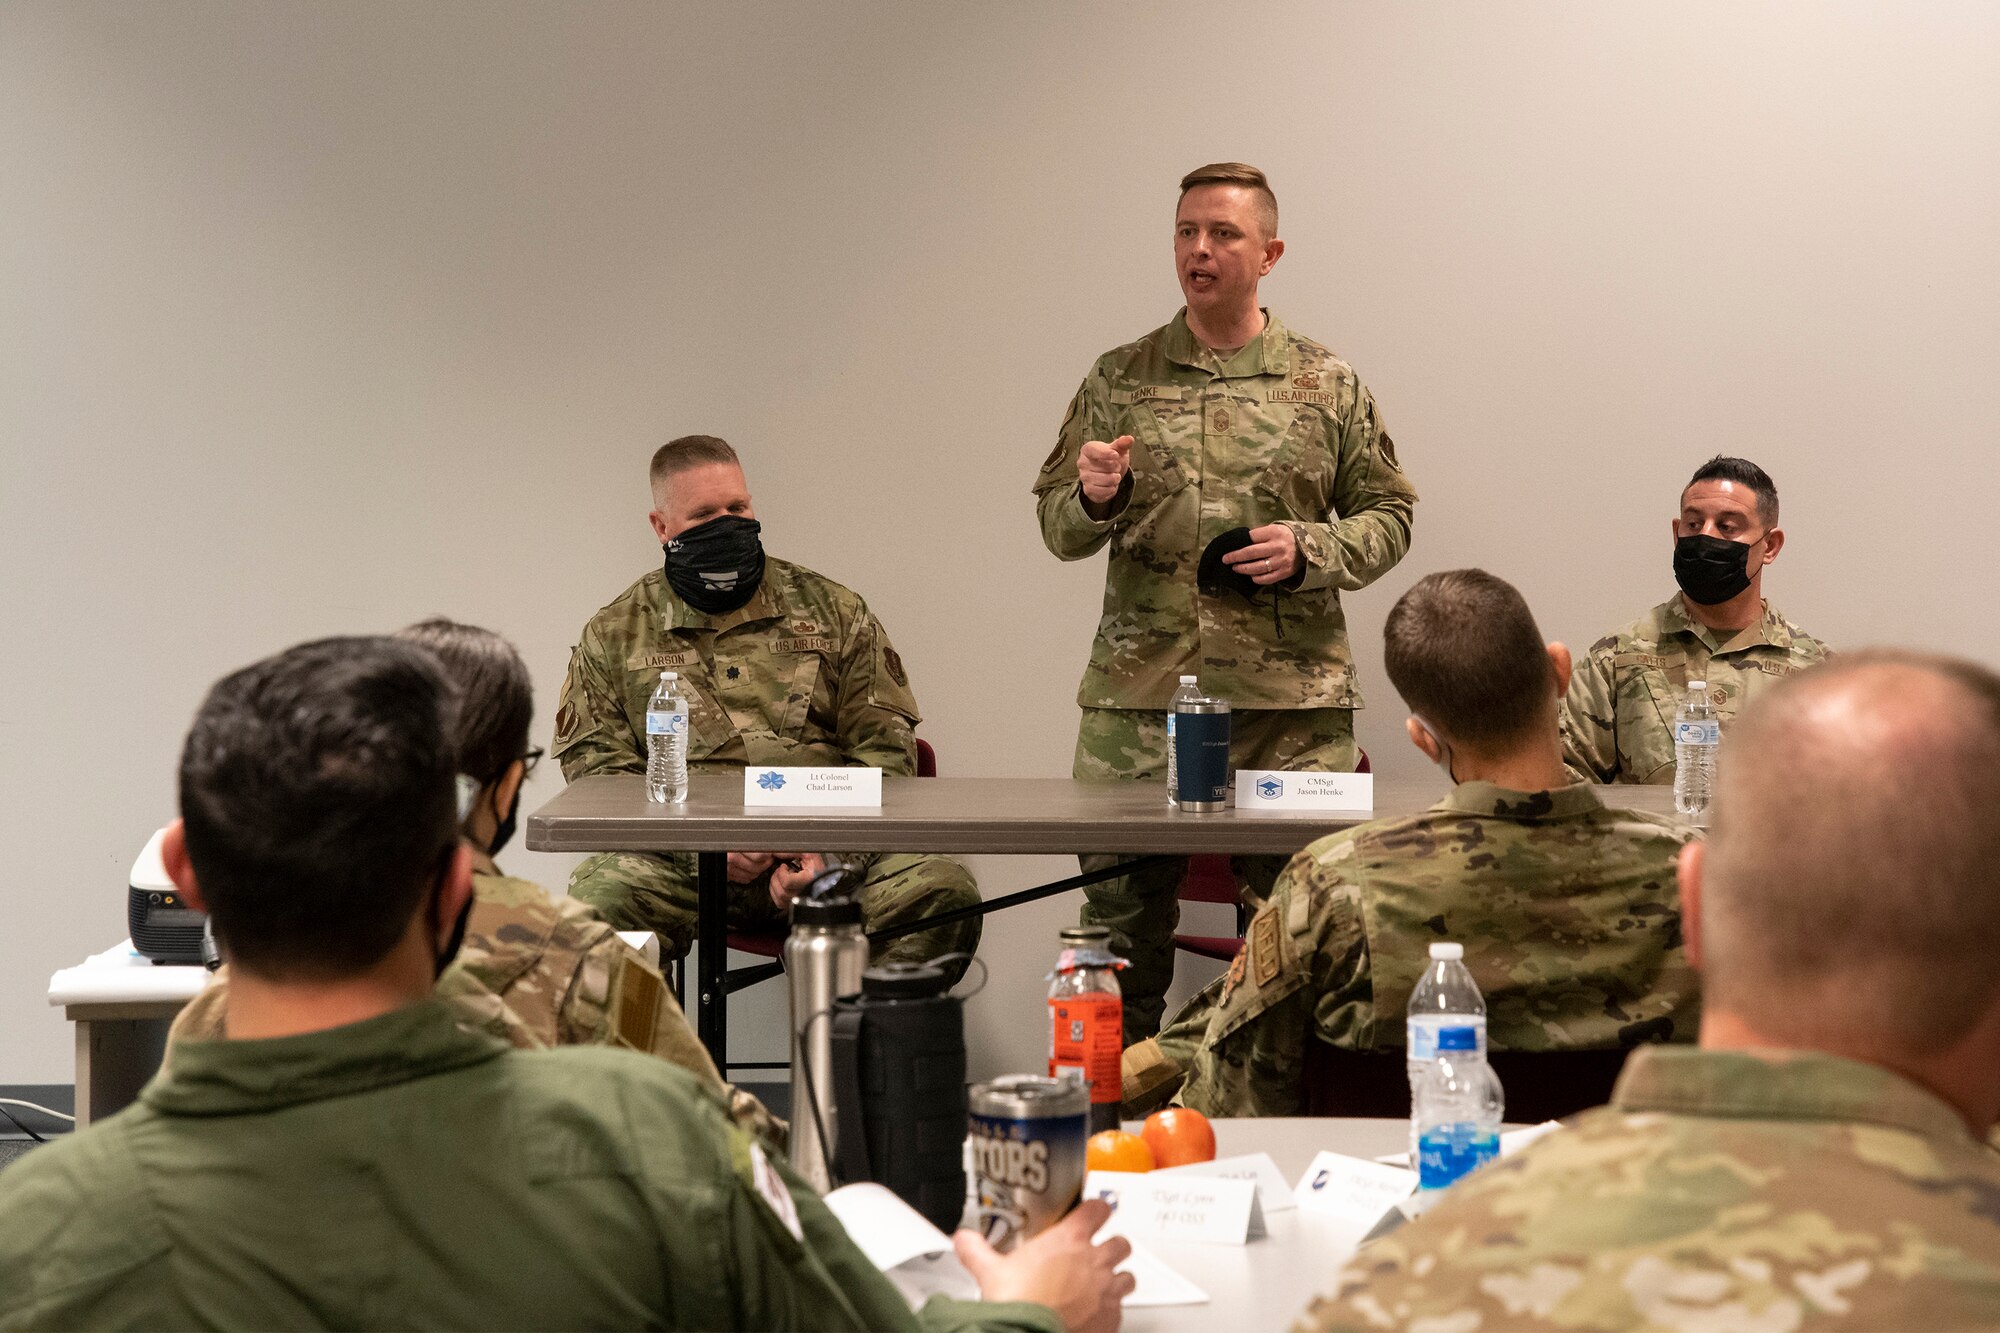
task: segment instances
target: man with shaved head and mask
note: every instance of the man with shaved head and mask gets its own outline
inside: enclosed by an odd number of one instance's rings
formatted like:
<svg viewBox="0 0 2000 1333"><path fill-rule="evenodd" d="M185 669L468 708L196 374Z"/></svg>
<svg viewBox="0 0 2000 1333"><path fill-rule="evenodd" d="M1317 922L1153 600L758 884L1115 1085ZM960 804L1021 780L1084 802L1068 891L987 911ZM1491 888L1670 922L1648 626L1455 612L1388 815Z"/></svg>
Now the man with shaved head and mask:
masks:
<svg viewBox="0 0 2000 1333"><path fill-rule="evenodd" d="M1594 643L1574 671L1561 714L1566 762L1577 781L1671 785L1675 775L1674 721L1692 681L1702 681L1725 734L1743 705L1759 691L1785 676L1828 659L1831 650L1780 613L1763 595L1763 574L1785 545L1775 484L1764 470L1748 460L1717 455L1699 468L1683 490L1673 530L1673 571L1681 591L1633 624Z"/></svg>
<svg viewBox="0 0 2000 1333"><path fill-rule="evenodd" d="M1751 705L1722 749L1713 832L1680 854L1685 945L1706 986L1699 1049L1647 1048L1630 1057L1610 1105L1464 1179L1418 1220L1361 1249L1303 1322L1312 1329L1989 1329L2000 1327L2000 1161L1986 1141L2000 1115L2000 932L2000 820L2000 676L1971 662L1906 653L1860 653L1778 684Z"/></svg>
<svg viewBox="0 0 2000 1333"><path fill-rule="evenodd" d="M661 445L650 462L651 527L666 559L591 617L575 647L561 693L553 750L566 778L646 771L645 713L662 670L676 670L689 706L691 772L738 771L745 765L869 765L896 776L915 773L918 709L902 659L862 597L806 567L766 555L745 474L735 449L717 437L691 434ZM693 942L696 913L695 855L610 852L587 857L573 873L568 890L621 929L655 930L670 956L684 956ZM841 858L863 874L860 903L870 932L978 904L976 883L962 862L936 854L860 853ZM730 927L775 927L787 920L792 898L826 868L821 854L801 850L729 854ZM875 948L874 962L923 961L959 954L942 966L956 979L981 936L979 918L896 936Z"/></svg>

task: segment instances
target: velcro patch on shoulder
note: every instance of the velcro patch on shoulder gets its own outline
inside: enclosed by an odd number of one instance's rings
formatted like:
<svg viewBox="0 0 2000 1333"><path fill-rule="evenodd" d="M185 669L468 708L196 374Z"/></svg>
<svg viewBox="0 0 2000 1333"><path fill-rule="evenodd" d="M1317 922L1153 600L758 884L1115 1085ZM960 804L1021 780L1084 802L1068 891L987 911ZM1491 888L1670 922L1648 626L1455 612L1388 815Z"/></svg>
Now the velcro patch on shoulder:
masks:
<svg viewBox="0 0 2000 1333"><path fill-rule="evenodd" d="M612 1035L617 1043L642 1052L652 1052L656 1038L659 1011L666 988L664 977L641 958L627 951L623 954L614 984L611 1003Z"/></svg>
<svg viewBox="0 0 2000 1333"><path fill-rule="evenodd" d="M1259 988L1267 985L1277 977L1282 969L1280 923L1276 913L1268 910L1259 913L1253 920L1249 933L1250 972L1252 979Z"/></svg>

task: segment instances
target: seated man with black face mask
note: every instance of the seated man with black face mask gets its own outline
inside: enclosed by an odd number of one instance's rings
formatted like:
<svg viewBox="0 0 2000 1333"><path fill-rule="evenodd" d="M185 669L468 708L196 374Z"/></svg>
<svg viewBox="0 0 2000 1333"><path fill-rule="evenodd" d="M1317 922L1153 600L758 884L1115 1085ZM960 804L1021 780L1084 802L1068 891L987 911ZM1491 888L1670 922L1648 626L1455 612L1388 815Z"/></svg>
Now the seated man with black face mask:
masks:
<svg viewBox="0 0 2000 1333"><path fill-rule="evenodd" d="M680 1065L728 1098L736 1121L782 1147L787 1129L752 1093L725 1084L662 977L588 905L503 873L495 860L515 831L522 784L541 753L528 747L534 700L528 668L511 642L482 628L433 617L393 636L432 651L458 695L454 738L460 767L460 829L472 859L473 902L457 959L440 977L436 995L450 1005L462 1026L491 1033L524 1050L561 1045L611 1044L654 1054ZM226 1038L229 983L226 969L176 1017L170 1043Z"/></svg>
<svg viewBox="0 0 2000 1333"><path fill-rule="evenodd" d="M1826 660L1832 652L1762 599L1762 574L1784 545L1776 486L1762 468L1744 459L1716 456L1700 467L1682 492L1679 516L1674 521L1673 569L1681 592L1624 630L1596 641L1574 671L1561 715L1566 765L1578 781L1671 785L1675 774L1674 723L1692 681L1702 681L1724 732L1750 697L1783 677Z"/></svg>
<svg viewBox="0 0 2000 1333"><path fill-rule="evenodd" d="M990 1303L934 1298L916 1315L810 1188L728 1117L714 1090L668 1062L596 1045L526 1052L466 1025L434 992L473 908L472 861L455 809L454 692L431 653L379 636L310 642L231 674L211 688L184 743L179 776L181 818L165 830L162 861L189 904L208 911L232 971L228 1041L185 1042L135 1105L9 1167L0 1186L0 1328L560 1328L1110 1331L1133 1279L1113 1273L1130 1244L1090 1242L1110 1210L1095 1200L1004 1257L967 1231L955 1245Z"/></svg>
<svg viewBox="0 0 2000 1333"><path fill-rule="evenodd" d="M810 569L765 555L740 460L724 440L695 434L662 445L651 460L652 530L665 549L664 567L648 573L590 619L573 653L556 722L553 752L569 781L591 774L644 774L646 766L645 712L662 670L677 671L688 705L690 771L738 770L752 764L878 766L892 776L915 772L917 707L903 663L862 598ZM696 913L696 868L693 854L604 853L581 862L568 888L620 928L654 930L677 958L692 945ZM868 930L908 923L979 902L973 878L960 862L942 855L846 854L840 859L863 872L861 903ZM819 854L802 852L730 854L731 926L780 926L793 899L825 866ZM976 949L981 929L977 918L899 936L878 948L872 961L924 961ZM945 965L954 978L965 969L963 958Z"/></svg>

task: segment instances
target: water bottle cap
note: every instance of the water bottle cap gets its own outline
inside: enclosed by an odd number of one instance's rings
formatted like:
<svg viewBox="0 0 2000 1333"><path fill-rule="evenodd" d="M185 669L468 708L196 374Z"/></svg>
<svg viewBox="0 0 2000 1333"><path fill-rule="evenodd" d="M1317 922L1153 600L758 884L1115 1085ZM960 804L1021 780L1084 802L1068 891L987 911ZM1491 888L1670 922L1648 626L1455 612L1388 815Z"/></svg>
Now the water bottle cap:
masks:
<svg viewBox="0 0 2000 1333"><path fill-rule="evenodd" d="M838 867L820 874L792 903L792 920L794 925L814 925L818 926L859 925L863 920L861 904L855 894L860 878L857 872L845 867Z"/></svg>
<svg viewBox="0 0 2000 1333"><path fill-rule="evenodd" d="M1706 682L1703 680L1690 679L1687 684L1688 689L1692 692L1702 692L1706 690L1707 686Z"/></svg>
<svg viewBox="0 0 2000 1333"><path fill-rule="evenodd" d="M677 680L677 672L670 670L661 670L660 677L661 681Z"/></svg>
<svg viewBox="0 0 2000 1333"><path fill-rule="evenodd" d="M1443 943L1434 943L1429 946L1429 957L1435 961L1455 961L1462 960L1464 951L1463 943L1445 942Z"/></svg>
<svg viewBox="0 0 2000 1333"><path fill-rule="evenodd" d="M1189 674L1191 675L1181 675L1178 682L1185 685L1197 684L1198 680L1198 676Z"/></svg>
<svg viewBox="0 0 2000 1333"><path fill-rule="evenodd" d="M1437 1050L1442 1051L1472 1051L1477 1049L1476 1029L1468 1026L1453 1026L1439 1029L1437 1036Z"/></svg>
<svg viewBox="0 0 2000 1333"><path fill-rule="evenodd" d="M1059 932L1059 938L1067 944L1088 944L1109 941L1110 929L1104 925L1062 927Z"/></svg>

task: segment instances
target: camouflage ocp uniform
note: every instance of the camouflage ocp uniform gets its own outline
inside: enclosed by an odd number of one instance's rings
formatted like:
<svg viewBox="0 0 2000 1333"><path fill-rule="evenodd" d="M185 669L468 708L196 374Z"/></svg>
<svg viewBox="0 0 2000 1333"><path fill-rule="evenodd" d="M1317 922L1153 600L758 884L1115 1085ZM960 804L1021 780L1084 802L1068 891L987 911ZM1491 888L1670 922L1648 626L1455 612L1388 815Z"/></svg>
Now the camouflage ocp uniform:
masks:
<svg viewBox="0 0 2000 1333"><path fill-rule="evenodd" d="M1524 1051L1615 1049L1650 1040L1694 1040L1698 1023L1698 982L1682 951L1675 857L1693 831L1657 815L1607 808L1586 784L1530 794L1468 781L1425 813L1367 823L1320 839L1292 859L1252 923L1232 970L1193 999L1160 1037L1124 1052L1125 1099L1136 1109L1156 1104L1178 1083L1177 1101L1209 1115L1293 1115L1301 1113L1306 1042L1319 1039L1350 1051L1402 1047L1409 996L1429 964L1428 945L1444 939L1464 943L1464 961L1485 997L1489 1040L1496 1049Z"/></svg>
<svg viewBox="0 0 2000 1333"><path fill-rule="evenodd" d="M1622 1330L1682 1333L1710 1331L1961 1330L2000 1328L2000 1158L1970 1134L1958 1113L1935 1095L1885 1070L1824 1055L1648 1049L1629 1058L1610 1106L1585 1113L1564 1129L1454 1185L1424 1216L1360 1250L1294 1328L1329 1333L1393 1330Z"/></svg>
<svg viewBox="0 0 2000 1333"><path fill-rule="evenodd" d="M1267 312L1265 331L1224 361L1193 337L1182 311L1170 324L1100 357L1079 390L1035 485L1043 542L1061 560L1078 560L1110 548L1102 616L1077 699L1084 710L1073 770L1078 778L1160 779L1166 768L1162 719L1181 674L1196 674L1205 693L1230 701L1248 743L1233 747L1232 759L1242 767L1348 770L1354 766L1352 711L1361 706L1339 592L1364 588L1393 566L1408 549L1415 499L1371 396L1348 364ZM1084 920L1112 927L1114 945L1133 965L1123 976L1128 1036L1155 1030L1172 970L1180 866L1174 865L1091 888ZM1227 530L1276 523L1292 528L1305 566L1295 586L1254 598L1200 593L1195 575L1205 546ZM1106 519L1093 520L1083 507L1076 463L1084 443L1133 435L1129 474ZM1086 870L1113 860L1091 857Z"/></svg>
<svg viewBox="0 0 2000 1333"><path fill-rule="evenodd" d="M666 981L593 910L577 899L558 899L533 882L504 875L487 855L475 852L472 907L460 953L440 978L435 992L465 1029L495 1036L522 1050L574 1045L613 1045L654 1054L689 1071L726 1098L736 1122L782 1148L789 1129L751 1093L724 1083L706 1048L696 1038ZM229 984L226 967L175 1017L168 1042L225 1039Z"/></svg>
<svg viewBox="0 0 2000 1333"><path fill-rule="evenodd" d="M856 593L802 566L767 556L762 583L746 604L720 616L698 611L674 595L661 570L651 570L590 620L574 650L559 705L553 751L569 781L593 773L645 773L644 715L661 671L676 670L689 705L689 770L736 771L747 765L872 765L898 776L915 772L917 707L904 666L879 622ZM568 889L620 928L653 930L676 957L691 948L696 916L695 855L612 852L589 857L575 869ZM897 925L979 902L971 872L947 855L847 854L839 859L863 871L861 898L867 929ZM981 927L976 917L946 927L902 935L876 951L875 961L920 960L976 949ZM768 873L753 884L730 886L731 924L781 927L783 918L768 897Z"/></svg>
<svg viewBox="0 0 2000 1333"><path fill-rule="evenodd" d="M1725 640L1690 617L1678 593L1627 628L1597 641L1575 668L1560 714L1566 764L1577 781L1671 785L1675 774L1674 720L1684 701L1689 679L1703 680L1725 732L1751 696L1786 676L1830 658L1830 648L1789 621L1767 601L1760 621Z"/></svg>

